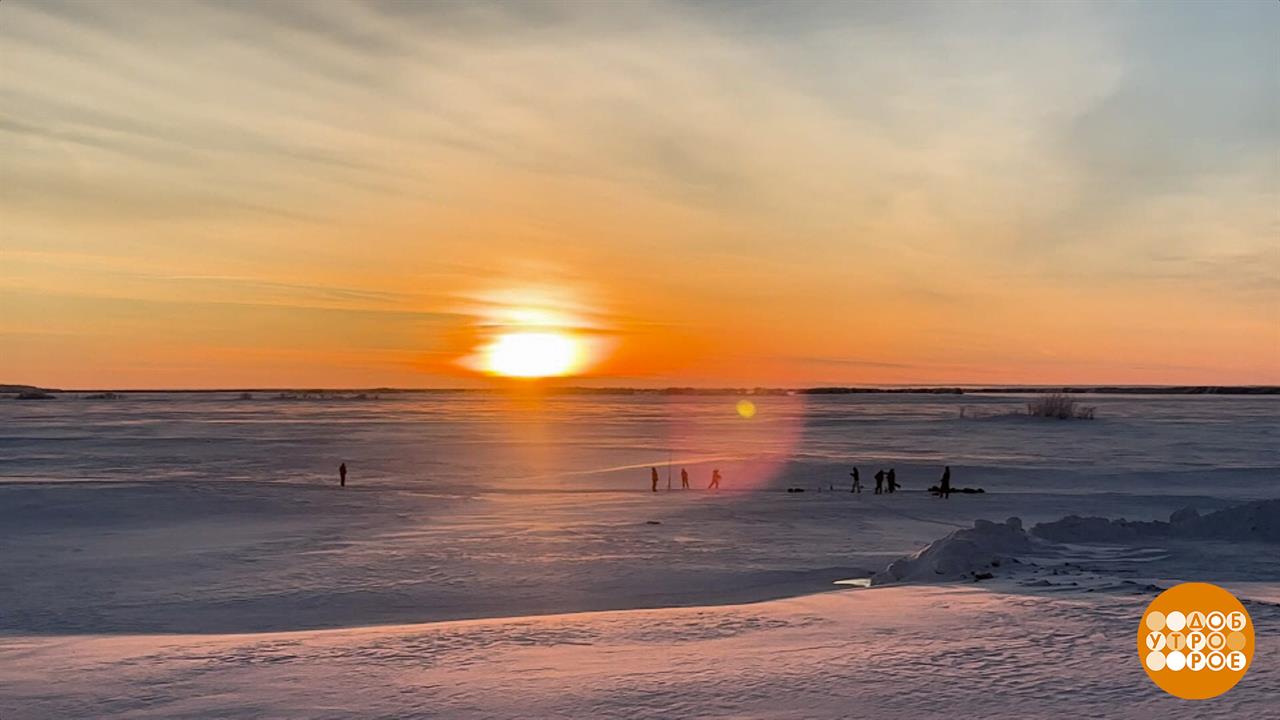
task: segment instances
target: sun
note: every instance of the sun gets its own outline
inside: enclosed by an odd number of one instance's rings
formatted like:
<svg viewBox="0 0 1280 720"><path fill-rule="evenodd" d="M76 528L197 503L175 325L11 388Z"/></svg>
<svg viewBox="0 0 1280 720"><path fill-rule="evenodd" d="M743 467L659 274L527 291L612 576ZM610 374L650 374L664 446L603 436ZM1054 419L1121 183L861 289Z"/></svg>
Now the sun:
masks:
<svg viewBox="0 0 1280 720"><path fill-rule="evenodd" d="M573 373L581 367L585 353L581 342L567 333L540 331L536 332L511 332L496 336L484 352L484 365L486 370L492 374L510 377L529 378L566 376Z"/></svg>

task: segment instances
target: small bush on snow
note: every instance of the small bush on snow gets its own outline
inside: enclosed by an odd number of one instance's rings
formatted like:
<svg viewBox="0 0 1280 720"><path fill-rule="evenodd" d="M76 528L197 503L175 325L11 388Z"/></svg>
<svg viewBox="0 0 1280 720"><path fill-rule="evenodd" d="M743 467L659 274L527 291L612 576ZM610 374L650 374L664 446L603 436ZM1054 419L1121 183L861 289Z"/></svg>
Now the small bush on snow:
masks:
<svg viewBox="0 0 1280 720"><path fill-rule="evenodd" d="M1039 397L1027 403L1027 411L1030 416L1063 419L1094 419L1095 407L1081 405L1074 399L1063 393L1055 393Z"/></svg>

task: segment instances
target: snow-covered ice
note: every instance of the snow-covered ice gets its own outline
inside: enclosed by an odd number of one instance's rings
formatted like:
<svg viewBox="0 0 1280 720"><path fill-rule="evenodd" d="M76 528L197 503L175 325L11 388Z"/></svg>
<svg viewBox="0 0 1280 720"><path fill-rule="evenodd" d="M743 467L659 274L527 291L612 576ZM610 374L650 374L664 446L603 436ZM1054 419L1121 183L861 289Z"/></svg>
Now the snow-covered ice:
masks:
<svg viewBox="0 0 1280 720"><path fill-rule="evenodd" d="M1275 643L1261 643L1250 674L1233 691L1214 701L1188 704L1154 689L1135 660L1134 631L1148 593L1034 595L1018 588L964 585L851 590L744 605L585 613L324 631L219 635L110 635L4 639L5 718L371 717L512 718L1015 718L1098 717L1137 718L1262 718L1273 712L1280 683ZM1277 606L1250 603L1250 612L1263 633L1280 628Z"/></svg>
<svg viewBox="0 0 1280 720"><path fill-rule="evenodd" d="M0 404L0 718L345 717L949 717L1264 717L1280 694L1273 635L1280 630L1280 563L1274 500L1280 495L1276 401L1268 398L1100 398L1097 421L1064 423L1007 416L1024 397L757 397L758 423L732 413L733 398L554 398L536 407L501 398L414 396L368 401L241 401L229 396L146 396ZM1262 638L1253 668L1238 687L1214 701L1187 704L1162 694L1142 674L1132 640L1142 609L1159 590L1183 579L1217 582L1244 599ZM702 485L711 467L723 468L727 490L648 493L648 468L671 457ZM907 491L892 496L848 493L847 470L854 461L867 482L877 467L895 466ZM946 462L958 485L986 487L985 495L938 499L923 492ZM353 468L352 485L339 491L331 472L341 458ZM864 590L834 583L875 576L879 586Z"/></svg>

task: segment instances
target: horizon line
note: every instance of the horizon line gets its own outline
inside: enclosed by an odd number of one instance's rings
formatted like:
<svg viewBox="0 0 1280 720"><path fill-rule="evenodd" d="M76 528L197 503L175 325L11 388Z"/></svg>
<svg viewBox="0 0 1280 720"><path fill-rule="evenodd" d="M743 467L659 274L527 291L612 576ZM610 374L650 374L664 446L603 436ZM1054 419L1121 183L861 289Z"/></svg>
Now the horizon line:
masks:
<svg viewBox="0 0 1280 720"><path fill-rule="evenodd" d="M743 395L900 393L949 394L1011 392L1119 393L1198 394L1280 394L1280 385L1262 384L1133 384L1111 383L1021 383L1011 384L989 383L895 383L852 385L770 386L695 386L677 385L644 387L624 386L543 385L535 381L483 387L407 387L385 386L357 387L245 387L73 388L58 388L26 384L0 383L0 394L11 394L34 390L49 393L276 393L281 394L404 393L502 393L517 390L536 390L556 394L739 394Z"/></svg>

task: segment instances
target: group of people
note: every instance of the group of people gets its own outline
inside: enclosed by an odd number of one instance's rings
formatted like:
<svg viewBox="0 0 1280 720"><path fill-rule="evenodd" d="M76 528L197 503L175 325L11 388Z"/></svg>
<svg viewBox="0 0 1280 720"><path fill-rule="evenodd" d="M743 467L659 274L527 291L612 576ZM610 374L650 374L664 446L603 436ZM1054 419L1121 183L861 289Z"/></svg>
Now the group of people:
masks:
<svg viewBox="0 0 1280 720"><path fill-rule="evenodd" d="M721 475L719 469L717 468L713 470L710 482L707 489L720 489ZM657 467L651 467L652 492L658 492L659 478ZM691 487L687 470L683 467L680 472L681 484L681 489L688 489ZM671 489L670 477L668 478L667 489Z"/></svg>
<svg viewBox="0 0 1280 720"><path fill-rule="evenodd" d="M874 477L876 482L874 492L876 494L894 493L901 487L896 479L896 473L895 469L891 468L887 471L882 469L877 472ZM855 465L849 475L853 478L851 490L854 493L861 493L862 487L858 468Z"/></svg>
<svg viewBox="0 0 1280 720"><path fill-rule="evenodd" d="M886 471L882 469L875 474L876 485L873 494L893 493L901 487L896 479L896 472L893 467ZM950 468L946 465L935 492L939 497L948 499L951 492L950 473ZM861 493L862 487L858 468L854 466L849 474L852 478L851 493Z"/></svg>
<svg viewBox="0 0 1280 720"><path fill-rule="evenodd" d="M875 483L874 494L893 494L901 487L896 478L896 470L890 467L887 471L882 469L874 475ZM946 466L936 488L932 488L940 498L949 498L951 492L950 467ZM862 485L858 468L854 466L849 474L852 478L851 493L862 493ZM707 490L720 488L721 478L720 469L714 469ZM659 489L659 473L656 467L651 467L651 489L655 494ZM680 468L681 489L691 488L687 469ZM668 476L667 489L671 490L671 480Z"/></svg>
<svg viewBox="0 0 1280 720"><path fill-rule="evenodd" d="M893 467L886 471L882 469L877 472L874 477L876 481L874 494L892 494L901 487L896 478L896 472ZM950 467L946 465L935 492L941 498L949 498L951 492ZM861 493L862 487L858 468L854 466L849 474L852 478L851 493ZM720 471L717 467L712 473L707 490L719 489L722 480ZM691 488L687 469L682 468L680 472L681 489ZM652 492L658 492L659 474L656 467L651 467ZM346 487L347 469L344 461L339 467L340 486ZM666 489L671 490L670 477Z"/></svg>

